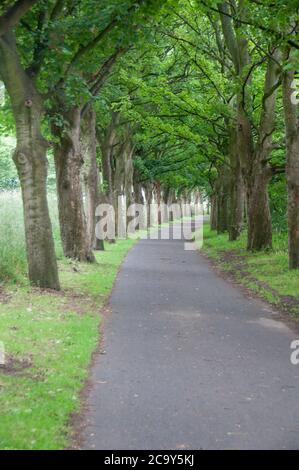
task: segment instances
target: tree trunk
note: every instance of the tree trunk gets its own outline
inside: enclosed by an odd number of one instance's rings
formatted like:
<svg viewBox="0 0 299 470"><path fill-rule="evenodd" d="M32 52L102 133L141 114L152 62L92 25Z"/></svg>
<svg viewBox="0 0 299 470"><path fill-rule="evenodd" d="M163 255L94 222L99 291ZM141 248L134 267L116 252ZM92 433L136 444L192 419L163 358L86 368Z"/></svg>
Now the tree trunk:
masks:
<svg viewBox="0 0 299 470"><path fill-rule="evenodd" d="M84 162L83 167L83 177L85 197L85 206L88 242L93 249L102 250L104 249L104 244L103 240L97 239L95 234L96 218L95 214L96 210L96 206L100 203L99 186L99 171L96 156L96 133L95 129L96 121L95 111L91 110L85 114L82 124L81 132L82 152Z"/></svg>
<svg viewBox="0 0 299 470"><path fill-rule="evenodd" d="M217 201L217 230L218 234L225 233L228 229L228 194L225 192L223 187L222 187L218 196Z"/></svg>
<svg viewBox="0 0 299 470"><path fill-rule="evenodd" d="M113 112L111 121L109 125L105 131L103 137L97 129L97 138L101 148L102 171L103 177L103 196L105 197L106 203L113 207L114 207L114 186L113 182L114 160L114 148L116 137L116 131L119 119L119 115ZM111 243L115 243L115 238L107 240ZM115 221L117 224L117 214L115 214ZM115 232L117 234L117 226Z"/></svg>
<svg viewBox="0 0 299 470"><path fill-rule="evenodd" d="M106 142L101 145L102 164L103 174L103 181L104 191L107 201L107 203L112 205L113 203L113 189L112 180L111 157L111 151L110 147L112 147Z"/></svg>
<svg viewBox="0 0 299 470"><path fill-rule="evenodd" d="M133 159L134 147L131 136L131 129L127 126L124 130L123 134L118 136L118 145L115 145L114 154L114 167L112 172L112 176L114 195L114 203L115 211L121 213L119 224L122 224L121 231L125 237L127 227L133 218L133 216L128 214L127 210L135 202L134 198L133 179L134 174ZM122 208L118 206L119 201L118 196L125 197L125 204Z"/></svg>
<svg viewBox="0 0 299 470"><path fill-rule="evenodd" d="M299 103L294 94L293 82L295 77L294 70L288 70L284 72L283 81L283 99L286 135L286 159L287 163L286 170L287 174L288 196L288 226L289 248L289 265L290 269L299 269L299 121L297 115L297 111Z"/></svg>
<svg viewBox="0 0 299 470"><path fill-rule="evenodd" d="M234 169L234 180L231 184L230 203L229 226L229 241L236 241L240 236L242 231L244 218L244 205L245 191L243 179L242 174L240 167L238 169Z"/></svg>
<svg viewBox="0 0 299 470"><path fill-rule="evenodd" d="M135 230L145 229L147 226L146 218L147 218L146 206L143 195L143 189L141 183L138 182L139 177L138 172L134 171L133 179L134 195L135 203L142 206L142 209L140 215L139 213L140 223L139 222Z"/></svg>
<svg viewBox="0 0 299 470"><path fill-rule="evenodd" d="M21 184L23 204L26 244L29 278L32 284L44 288L59 289L58 272L47 199L47 160L46 156L47 144L41 133L41 122L43 114L42 100L30 79L22 68L16 49L14 36L10 33L0 38L0 74L10 96L16 125L17 147L13 157L16 165Z"/></svg>
<svg viewBox="0 0 299 470"><path fill-rule="evenodd" d="M272 249L272 227L268 193L267 188L269 181L269 176L263 171L256 171L247 187L247 197L248 219L248 227L247 248L248 250L259 251L265 249Z"/></svg>
<svg viewBox="0 0 299 470"><path fill-rule="evenodd" d="M64 111L64 118L67 119L68 125L67 129L63 129L52 124L52 131L59 141L54 146L54 155L56 171L59 216L61 236L64 254L66 257L87 262L92 262L95 260L90 242L90 238L88 235L84 209L81 179L81 171L83 163L80 141L80 107L71 109L68 113ZM58 111L62 112L66 108L62 102Z"/></svg>
<svg viewBox="0 0 299 470"><path fill-rule="evenodd" d="M169 221L169 209L168 205L169 201L170 189L166 186L167 187L163 187L162 196L162 202L163 204L161 209L161 213L162 223L168 223Z"/></svg>
<svg viewBox="0 0 299 470"><path fill-rule="evenodd" d="M210 224L211 230L216 230L217 228L217 199L216 194L213 194L211 197L211 207Z"/></svg>
<svg viewBox="0 0 299 470"><path fill-rule="evenodd" d="M229 130L230 144L230 165L231 169L230 188L230 203L229 224L228 228L230 241L236 241L239 237L243 228L244 210L245 189L244 184L241 165L239 156L237 152L237 136L234 128Z"/></svg>
<svg viewBox="0 0 299 470"><path fill-rule="evenodd" d="M218 170L219 174L218 179L215 185L215 188L217 200L216 227L218 234L226 232L228 230L229 218L229 198L230 194L229 181L229 177L228 168L225 164L220 170Z"/></svg>
<svg viewBox="0 0 299 470"><path fill-rule="evenodd" d="M168 200L167 198L168 212L169 212L168 215L169 222L173 222L175 217L174 218L173 209L172 211L173 206L176 202L176 193L174 189L169 189Z"/></svg>
<svg viewBox="0 0 299 470"><path fill-rule="evenodd" d="M153 204L154 200L153 188L153 184L149 182L148 181L145 185L145 197L146 201L147 221L147 227L148 229L151 227L152 223L152 217L151 204Z"/></svg>
<svg viewBox="0 0 299 470"><path fill-rule="evenodd" d="M258 139L256 145L253 147L253 141L251 124L246 114L242 97L239 95L238 108L237 138L238 144L238 150L240 153L247 193L248 227L248 231L247 250L259 250L272 248L272 227L268 193L268 185L271 175L271 169L268 163L272 152L272 134L274 130L275 122L275 116L276 92L278 81L278 67L276 62L279 57L278 52L274 53L276 61L270 58L268 60L264 86L264 90L262 102L262 108L258 132Z"/></svg>
<svg viewBox="0 0 299 470"><path fill-rule="evenodd" d="M157 182L155 185L155 190L157 197L157 221L159 226L160 226L162 222L161 205L161 186L160 182Z"/></svg>
<svg viewBox="0 0 299 470"><path fill-rule="evenodd" d="M266 162L271 150L270 146L266 148L266 141L260 140L261 145L258 143L254 151L252 141L251 127L243 109L238 113L238 151L241 156L242 170L246 184L247 214L248 231L247 232L247 249L255 251L272 248L272 227L268 193L268 185L270 177L269 167Z"/></svg>
<svg viewBox="0 0 299 470"><path fill-rule="evenodd" d="M100 238L96 236L95 241L94 250L99 251L103 251L105 250L104 237L102 232L101 237L101 238ZM107 203L105 193L99 190L97 191L96 200L96 207L97 207L101 204L105 204ZM100 183L100 181L101 175L99 171L99 169L97 169L98 178L97 178ZM95 223L97 224L101 218L97 217L96 218Z"/></svg>

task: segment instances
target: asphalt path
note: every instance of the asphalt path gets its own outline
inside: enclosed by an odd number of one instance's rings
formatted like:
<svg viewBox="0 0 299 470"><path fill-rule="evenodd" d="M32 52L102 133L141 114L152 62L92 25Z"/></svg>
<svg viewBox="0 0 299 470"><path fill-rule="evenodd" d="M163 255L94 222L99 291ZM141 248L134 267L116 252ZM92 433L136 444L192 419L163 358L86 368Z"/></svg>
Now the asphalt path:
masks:
<svg viewBox="0 0 299 470"><path fill-rule="evenodd" d="M299 337L297 333L280 320L280 315L265 303L249 297L240 289L218 275L207 260L197 251L184 250L184 240L139 240L130 251L119 273L109 304L110 313L106 321L103 333L102 354L98 354L93 367L85 417L82 448L97 449L299 449L299 409L298 402L299 366L292 365L290 359L290 343Z"/></svg>

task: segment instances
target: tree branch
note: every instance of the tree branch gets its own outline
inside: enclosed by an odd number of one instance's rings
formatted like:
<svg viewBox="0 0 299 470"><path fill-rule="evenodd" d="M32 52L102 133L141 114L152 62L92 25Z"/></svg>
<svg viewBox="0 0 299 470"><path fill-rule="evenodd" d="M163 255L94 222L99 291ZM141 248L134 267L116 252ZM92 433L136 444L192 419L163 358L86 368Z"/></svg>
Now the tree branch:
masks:
<svg viewBox="0 0 299 470"><path fill-rule="evenodd" d="M299 43L298 43L291 39L287 39L284 34L281 33L271 28L264 26L261 24L248 21L246 21L228 13L229 12L221 11L219 9L207 4L206 2L202 0L202 2L204 6L212 11L219 13L217 14L222 14L240 23L245 25L254 27L263 31L269 33L273 34L277 39L282 40L286 40L287 43L291 46L297 49L299 49Z"/></svg>
<svg viewBox="0 0 299 470"><path fill-rule="evenodd" d="M125 48L118 48L104 63L96 75L93 83L89 90L92 96L96 96L99 92L103 86L112 69L112 68L116 61L119 56L125 52ZM88 101L83 107L81 113L81 118L85 115L90 106L91 102L92 101Z"/></svg>
<svg viewBox="0 0 299 470"><path fill-rule="evenodd" d="M9 31L16 26L21 18L34 4L38 3L38 0L19 0L7 10L0 18L0 37L7 33Z"/></svg>

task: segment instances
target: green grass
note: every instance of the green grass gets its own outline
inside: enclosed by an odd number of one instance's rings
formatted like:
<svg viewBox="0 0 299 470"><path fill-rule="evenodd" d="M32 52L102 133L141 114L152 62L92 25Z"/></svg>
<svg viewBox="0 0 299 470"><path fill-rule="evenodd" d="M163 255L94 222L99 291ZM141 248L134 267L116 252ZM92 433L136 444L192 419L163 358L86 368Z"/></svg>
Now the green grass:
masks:
<svg viewBox="0 0 299 470"><path fill-rule="evenodd" d="M5 368L0 368L0 449L62 449L68 445L70 433L70 415L80 408L79 395L88 374L88 366L99 339L100 310L111 289L121 261L134 242L130 240L123 240L115 244L108 244L105 252L96 253L98 264L92 265L75 263L64 260L59 262L62 292L56 293L35 289L23 283L20 287L10 283L0 290L0 340L5 344L7 364Z"/></svg>
<svg viewBox="0 0 299 470"><path fill-rule="evenodd" d="M217 235L216 231L212 231L207 223L204 228L204 245L203 250L207 255L215 260L225 270L234 271L235 278L241 283L270 302L278 305L283 303L287 306L287 299L282 299L289 296L299 301L299 271L288 269L287 234L274 233L273 238L273 245L274 247L272 251L253 252L246 252L246 233L243 233L238 241L234 242L228 241L228 234L223 234ZM299 307L292 305L289 301L289 310L291 314L299 315ZM248 275L243 275L245 271Z"/></svg>

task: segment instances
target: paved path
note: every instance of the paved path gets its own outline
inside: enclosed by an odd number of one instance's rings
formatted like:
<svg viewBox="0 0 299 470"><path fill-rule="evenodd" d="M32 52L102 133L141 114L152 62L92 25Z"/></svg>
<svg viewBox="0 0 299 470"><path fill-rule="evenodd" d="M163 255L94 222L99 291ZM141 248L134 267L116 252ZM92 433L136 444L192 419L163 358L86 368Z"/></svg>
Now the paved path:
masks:
<svg viewBox="0 0 299 470"><path fill-rule="evenodd" d="M110 302L112 312L106 323L104 331L104 346L106 354L97 357L92 376L92 385L88 399L87 426L84 432L84 448L110 449L299 449L299 367L290 364L290 342L299 336L279 321L276 314L262 302L248 298L239 290L218 276L198 252L184 251L182 240L141 240L129 253L120 271Z"/></svg>

